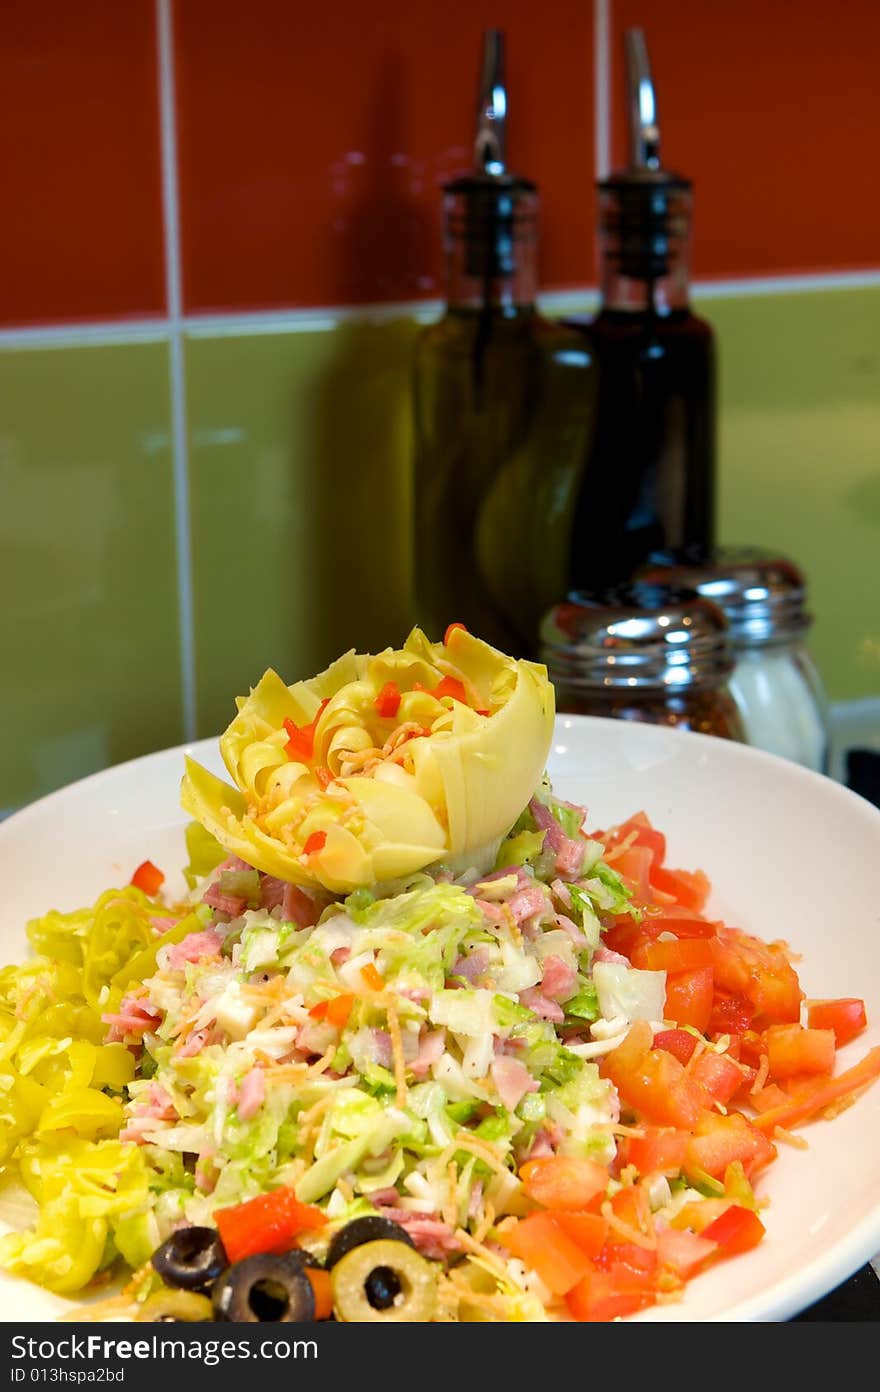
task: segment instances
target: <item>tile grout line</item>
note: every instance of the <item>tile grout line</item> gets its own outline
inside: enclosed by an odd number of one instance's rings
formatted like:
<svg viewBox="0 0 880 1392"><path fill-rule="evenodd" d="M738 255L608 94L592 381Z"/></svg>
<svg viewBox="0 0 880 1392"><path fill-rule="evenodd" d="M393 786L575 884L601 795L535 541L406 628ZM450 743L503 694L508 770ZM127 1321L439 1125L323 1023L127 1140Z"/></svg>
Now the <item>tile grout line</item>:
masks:
<svg viewBox="0 0 880 1392"><path fill-rule="evenodd" d="M156 0L163 219L166 282L171 432L175 511L175 538L178 581L178 609L182 720L184 741L193 741L197 734L197 715L194 628L193 569L190 524L190 502L186 390L183 335L179 193L172 0Z"/></svg>
<svg viewBox="0 0 880 1392"><path fill-rule="evenodd" d="M593 0L594 42L594 180L605 178L610 171L611 101L610 33L612 0Z"/></svg>
<svg viewBox="0 0 880 1392"><path fill-rule="evenodd" d="M441 301L427 300L343 306L325 306L271 310L183 314L151 319L88 322L0 329L0 351L97 346L165 341L174 336L190 335L202 337L291 332L313 332L329 330L341 322L384 322L406 316L426 321L440 311ZM693 299L728 299L880 287L880 269L868 268L863 270L697 281L692 285ZM598 296L598 286L587 284L565 290L539 292L540 303L549 311L564 311Z"/></svg>

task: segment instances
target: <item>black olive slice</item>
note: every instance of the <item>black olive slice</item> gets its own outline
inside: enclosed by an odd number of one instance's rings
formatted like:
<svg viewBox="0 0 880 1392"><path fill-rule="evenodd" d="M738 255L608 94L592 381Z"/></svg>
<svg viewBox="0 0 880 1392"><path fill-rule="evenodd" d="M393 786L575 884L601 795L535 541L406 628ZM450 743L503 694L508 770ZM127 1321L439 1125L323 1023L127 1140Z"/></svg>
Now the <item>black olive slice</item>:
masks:
<svg viewBox="0 0 880 1392"><path fill-rule="evenodd" d="M151 1258L153 1267L166 1284L186 1290L207 1290L228 1265L228 1259L218 1232L211 1227L190 1226L177 1229L156 1251Z"/></svg>
<svg viewBox="0 0 880 1392"><path fill-rule="evenodd" d="M315 1300L313 1288L305 1272L302 1256L294 1251L280 1256L269 1254L253 1255L229 1266L215 1283L212 1290L213 1309L218 1317L230 1322L313 1322L315 1318Z"/></svg>
<svg viewBox="0 0 880 1392"><path fill-rule="evenodd" d="M411 1247L415 1246L410 1236L400 1225L389 1219L376 1215L366 1215L355 1219L336 1232L330 1242L326 1258L326 1265L329 1270L344 1256L356 1247L377 1240L388 1240L402 1242Z"/></svg>

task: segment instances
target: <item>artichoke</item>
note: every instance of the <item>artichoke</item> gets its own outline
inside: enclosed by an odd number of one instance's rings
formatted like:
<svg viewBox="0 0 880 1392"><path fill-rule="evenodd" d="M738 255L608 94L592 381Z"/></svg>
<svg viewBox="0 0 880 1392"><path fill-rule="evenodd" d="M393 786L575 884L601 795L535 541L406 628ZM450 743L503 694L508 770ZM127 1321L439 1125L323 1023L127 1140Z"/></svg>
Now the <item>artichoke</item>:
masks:
<svg viewBox="0 0 880 1392"><path fill-rule="evenodd" d="M431 643L419 628L413 630L401 650L388 649L374 656L348 652L315 678L289 686L270 669L246 698L237 698L238 712L219 742L234 788L188 758L182 786L182 806L226 848L256 868L295 884L342 893L405 876L441 861L454 869L489 869L501 841L527 803L543 772L554 728L554 693L543 666L506 656L455 625L442 643Z"/></svg>

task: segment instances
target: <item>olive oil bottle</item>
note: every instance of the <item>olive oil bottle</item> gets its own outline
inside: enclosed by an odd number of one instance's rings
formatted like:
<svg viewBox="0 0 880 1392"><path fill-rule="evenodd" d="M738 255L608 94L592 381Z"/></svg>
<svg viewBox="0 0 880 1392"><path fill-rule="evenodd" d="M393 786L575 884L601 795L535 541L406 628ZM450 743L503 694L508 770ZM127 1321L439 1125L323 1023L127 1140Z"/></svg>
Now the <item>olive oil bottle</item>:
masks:
<svg viewBox="0 0 880 1392"><path fill-rule="evenodd" d="M716 455L716 353L712 327L692 311L689 300L689 264L692 218L691 182L662 166L656 100L643 31L634 28L625 34L630 115L630 163L598 183L601 305L598 313L583 329L599 378L595 428L588 461L581 477L566 589L597 590L629 580L653 552L684 548L697 557L710 552L715 536Z"/></svg>
<svg viewBox="0 0 880 1392"><path fill-rule="evenodd" d="M444 186L444 237L447 271L446 313L420 335L415 360L414 579L418 622L437 634L451 621L463 621L476 635L510 652L527 657L537 651L539 619L567 586L571 534L593 417L594 379L591 349L579 331L548 320L536 309L538 192L534 182L509 172L506 163L507 98L503 66L503 35L495 29L485 34L475 147L475 169Z"/></svg>

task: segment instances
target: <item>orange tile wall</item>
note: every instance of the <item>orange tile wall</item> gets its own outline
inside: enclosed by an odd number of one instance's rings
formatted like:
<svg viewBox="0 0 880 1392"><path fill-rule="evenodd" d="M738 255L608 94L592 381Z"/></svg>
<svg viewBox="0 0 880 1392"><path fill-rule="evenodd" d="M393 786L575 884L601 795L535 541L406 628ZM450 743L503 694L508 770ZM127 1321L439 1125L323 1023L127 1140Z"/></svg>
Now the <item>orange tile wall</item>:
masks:
<svg viewBox="0 0 880 1392"><path fill-rule="evenodd" d="M697 183L696 270L699 277L730 278L872 267L880 264L880 200L874 176L880 7L875 0L848 0L834 11L814 0L793 5L767 0L560 0L552 6L460 0L429 7L393 0L374 7L347 0L321 8L264 0L167 0L174 35L184 311L191 314L434 299L442 292L439 185L469 160L479 41L485 24L503 26L508 36L512 163L539 182L543 196L541 283L548 291L594 282L596 19L605 23L611 86L610 151L624 155L621 37L624 26L639 22L646 30L658 84L666 158ZM0 85L5 103L0 135L4 204L0 257L0 327L161 315L166 309L156 42L157 0L43 0L5 8L0 47Z"/></svg>

